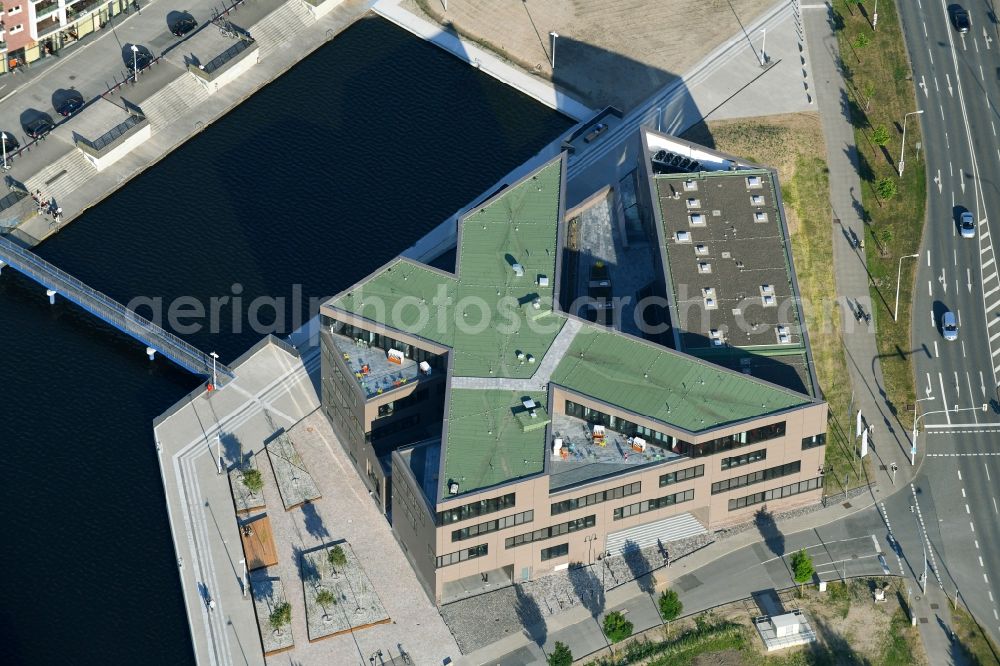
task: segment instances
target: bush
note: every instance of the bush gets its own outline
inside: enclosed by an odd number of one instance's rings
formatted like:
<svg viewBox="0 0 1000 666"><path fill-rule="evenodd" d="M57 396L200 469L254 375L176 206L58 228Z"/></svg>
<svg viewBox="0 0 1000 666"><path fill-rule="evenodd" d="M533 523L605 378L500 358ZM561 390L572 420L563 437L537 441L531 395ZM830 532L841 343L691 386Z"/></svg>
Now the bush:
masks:
<svg viewBox="0 0 1000 666"><path fill-rule="evenodd" d="M631 636L633 629L633 624L625 618L623 614L619 611L615 611L610 613L605 617L603 625L603 630L609 641L613 643L619 642Z"/></svg>
<svg viewBox="0 0 1000 666"><path fill-rule="evenodd" d="M881 199L886 200L893 198L897 193L897 185L895 179L887 177L878 180L875 187L876 192Z"/></svg>
<svg viewBox="0 0 1000 666"><path fill-rule="evenodd" d="M260 492L263 486L263 480L259 470L251 468L244 471L241 477L244 484L253 496Z"/></svg>
<svg viewBox="0 0 1000 666"><path fill-rule="evenodd" d="M342 567L346 565L347 560L346 555L343 549L340 545L336 545L328 552L328 560L333 567Z"/></svg>
<svg viewBox="0 0 1000 666"><path fill-rule="evenodd" d="M553 652L549 655L547 660L548 666L571 666L573 659L571 651L564 643L556 641Z"/></svg>

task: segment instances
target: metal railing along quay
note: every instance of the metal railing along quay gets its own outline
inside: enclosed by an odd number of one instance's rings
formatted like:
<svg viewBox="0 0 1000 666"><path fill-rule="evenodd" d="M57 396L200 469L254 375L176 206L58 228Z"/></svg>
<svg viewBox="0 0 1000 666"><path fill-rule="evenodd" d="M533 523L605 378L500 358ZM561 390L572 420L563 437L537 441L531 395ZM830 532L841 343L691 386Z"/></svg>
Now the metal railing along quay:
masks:
<svg viewBox="0 0 1000 666"><path fill-rule="evenodd" d="M148 349L162 354L190 372L211 378L215 375L220 386L235 378L233 371L206 354L106 295L92 288L7 238L0 237L0 261L40 284L49 290L50 299L59 294L123 332L145 344Z"/></svg>

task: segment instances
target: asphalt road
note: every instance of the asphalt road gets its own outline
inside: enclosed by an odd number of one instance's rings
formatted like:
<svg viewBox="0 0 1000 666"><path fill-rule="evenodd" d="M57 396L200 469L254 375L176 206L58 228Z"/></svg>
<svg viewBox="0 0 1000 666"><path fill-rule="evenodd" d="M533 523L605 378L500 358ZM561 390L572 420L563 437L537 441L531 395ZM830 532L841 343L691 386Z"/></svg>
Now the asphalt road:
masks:
<svg viewBox="0 0 1000 666"><path fill-rule="evenodd" d="M1000 225L1000 113L1000 37L995 11L988 0L973 0L964 6L971 13L972 29L964 36L952 29L945 0L914 0L898 4L913 68L923 140L928 176L927 224L918 260L912 333L919 403L918 461L924 460L909 494L901 493L890 498L894 503L916 505L912 522L905 517L906 507L890 513L931 544L932 580L937 579L950 596L957 592L984 628L1000 643L1000 423L997 387L1000 374L1000 278L991 231ZM940 327L944 312L954 312L960 324L957 341L945 341ZM976 238L961 238L958 228L959 214L968 209L977 221ZM916 160L912 143L906 160Z"/></svg>

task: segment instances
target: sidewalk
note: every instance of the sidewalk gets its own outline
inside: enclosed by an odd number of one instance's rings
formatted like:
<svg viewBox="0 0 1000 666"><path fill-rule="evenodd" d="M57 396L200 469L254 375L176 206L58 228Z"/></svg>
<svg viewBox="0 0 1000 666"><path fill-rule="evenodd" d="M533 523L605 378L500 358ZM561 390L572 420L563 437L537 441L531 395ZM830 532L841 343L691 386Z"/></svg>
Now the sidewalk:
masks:
<svg viewBox="0 0 1000 666"><path fill-rule="evenodd" d="M843 310L843 340L855 394L854 407L861 410L866 425L875 425L869 448L876 468L874 476L882 499L906 486L914 477L917 467L910 464L910 442L906 432L890 408L883 389L884 381L878 354L874 325L857 324L850 312L859 305L876 320L888 316L880 304L873 303L870 295L865 249L852 247L846 235L852 232L859 238L864 238L863 206L861 200L862 185L858 174L857 153L852 126L844 104L849 95L839 67L840 57L836 37L833 32L829 4L803 6L804 24L827 152L831 205L834 217L833 242L836 288ZM922 641L931 664L959 663L950 638L951 613L948 599L932 577L925 594L920 594L918 581L913 581L912 614L918 618ZM898 467L896 483L892 483L892 464ZM850 417L850 428L854 428L855 411Z"/></svg>
<svg viewBox="0 0 1000 666"><path fill-rule="evenodd" d="M532 663L525 660L532 658L538 663L544 663L544 654L534 637L547 637L549 643L556 634L575 634L589 649L580 650L579 646L569 645L575 654L589 653L604 646L593 644L604 640L601 630L590 610L580 604L554 616L550 616L542 627L531 627L463 656L461 664L481 664L516 663ZM652 603L648 590L652 587L658 590L671 584L680 578L734 552L761 542L760 530L751 528L717 541L671 564L607 592L601 613L620 607L637 608ZM815 529L870 509L876 503L870 493L856 496L851 502L842 503L776 522L777 531L786 537L802 532ZM686 607L686 614L700 612L706 608ZM581 625L576 632L568 632L574 625ZM723 599L717 603L727 603L735 599Z"/></svg>

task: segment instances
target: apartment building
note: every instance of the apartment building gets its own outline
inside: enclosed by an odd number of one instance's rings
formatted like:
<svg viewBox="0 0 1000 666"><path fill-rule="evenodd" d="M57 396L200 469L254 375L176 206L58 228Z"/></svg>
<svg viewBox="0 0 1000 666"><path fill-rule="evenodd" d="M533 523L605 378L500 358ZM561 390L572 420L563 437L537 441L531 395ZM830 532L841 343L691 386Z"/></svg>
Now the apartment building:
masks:
<svg viewBox="0 0 1000 666"><path fill-rule="evenodd" d="M464 215L459 221L456 272L443 271L400 257L322 305L322 400L324 410L363 480L389 516L394 532L431 599L438 604L633 548L662 544L668 553L670 541L750 519L763 506L775 511L819 500L822 492L827 405L817 397L563 312L559 306L566 231L566 154L561 155ZM655 174L648 156L642 158L640 181L651 187Z"/></svg>
<svg viewBox="0 0 1000 666"><path fill-rule="evenodd" d="M98 30L133 4L132 0L3 0L1 4L3 11L0 27L0 50L4 54L2 72L6 72L48 56Z"/></svg>

